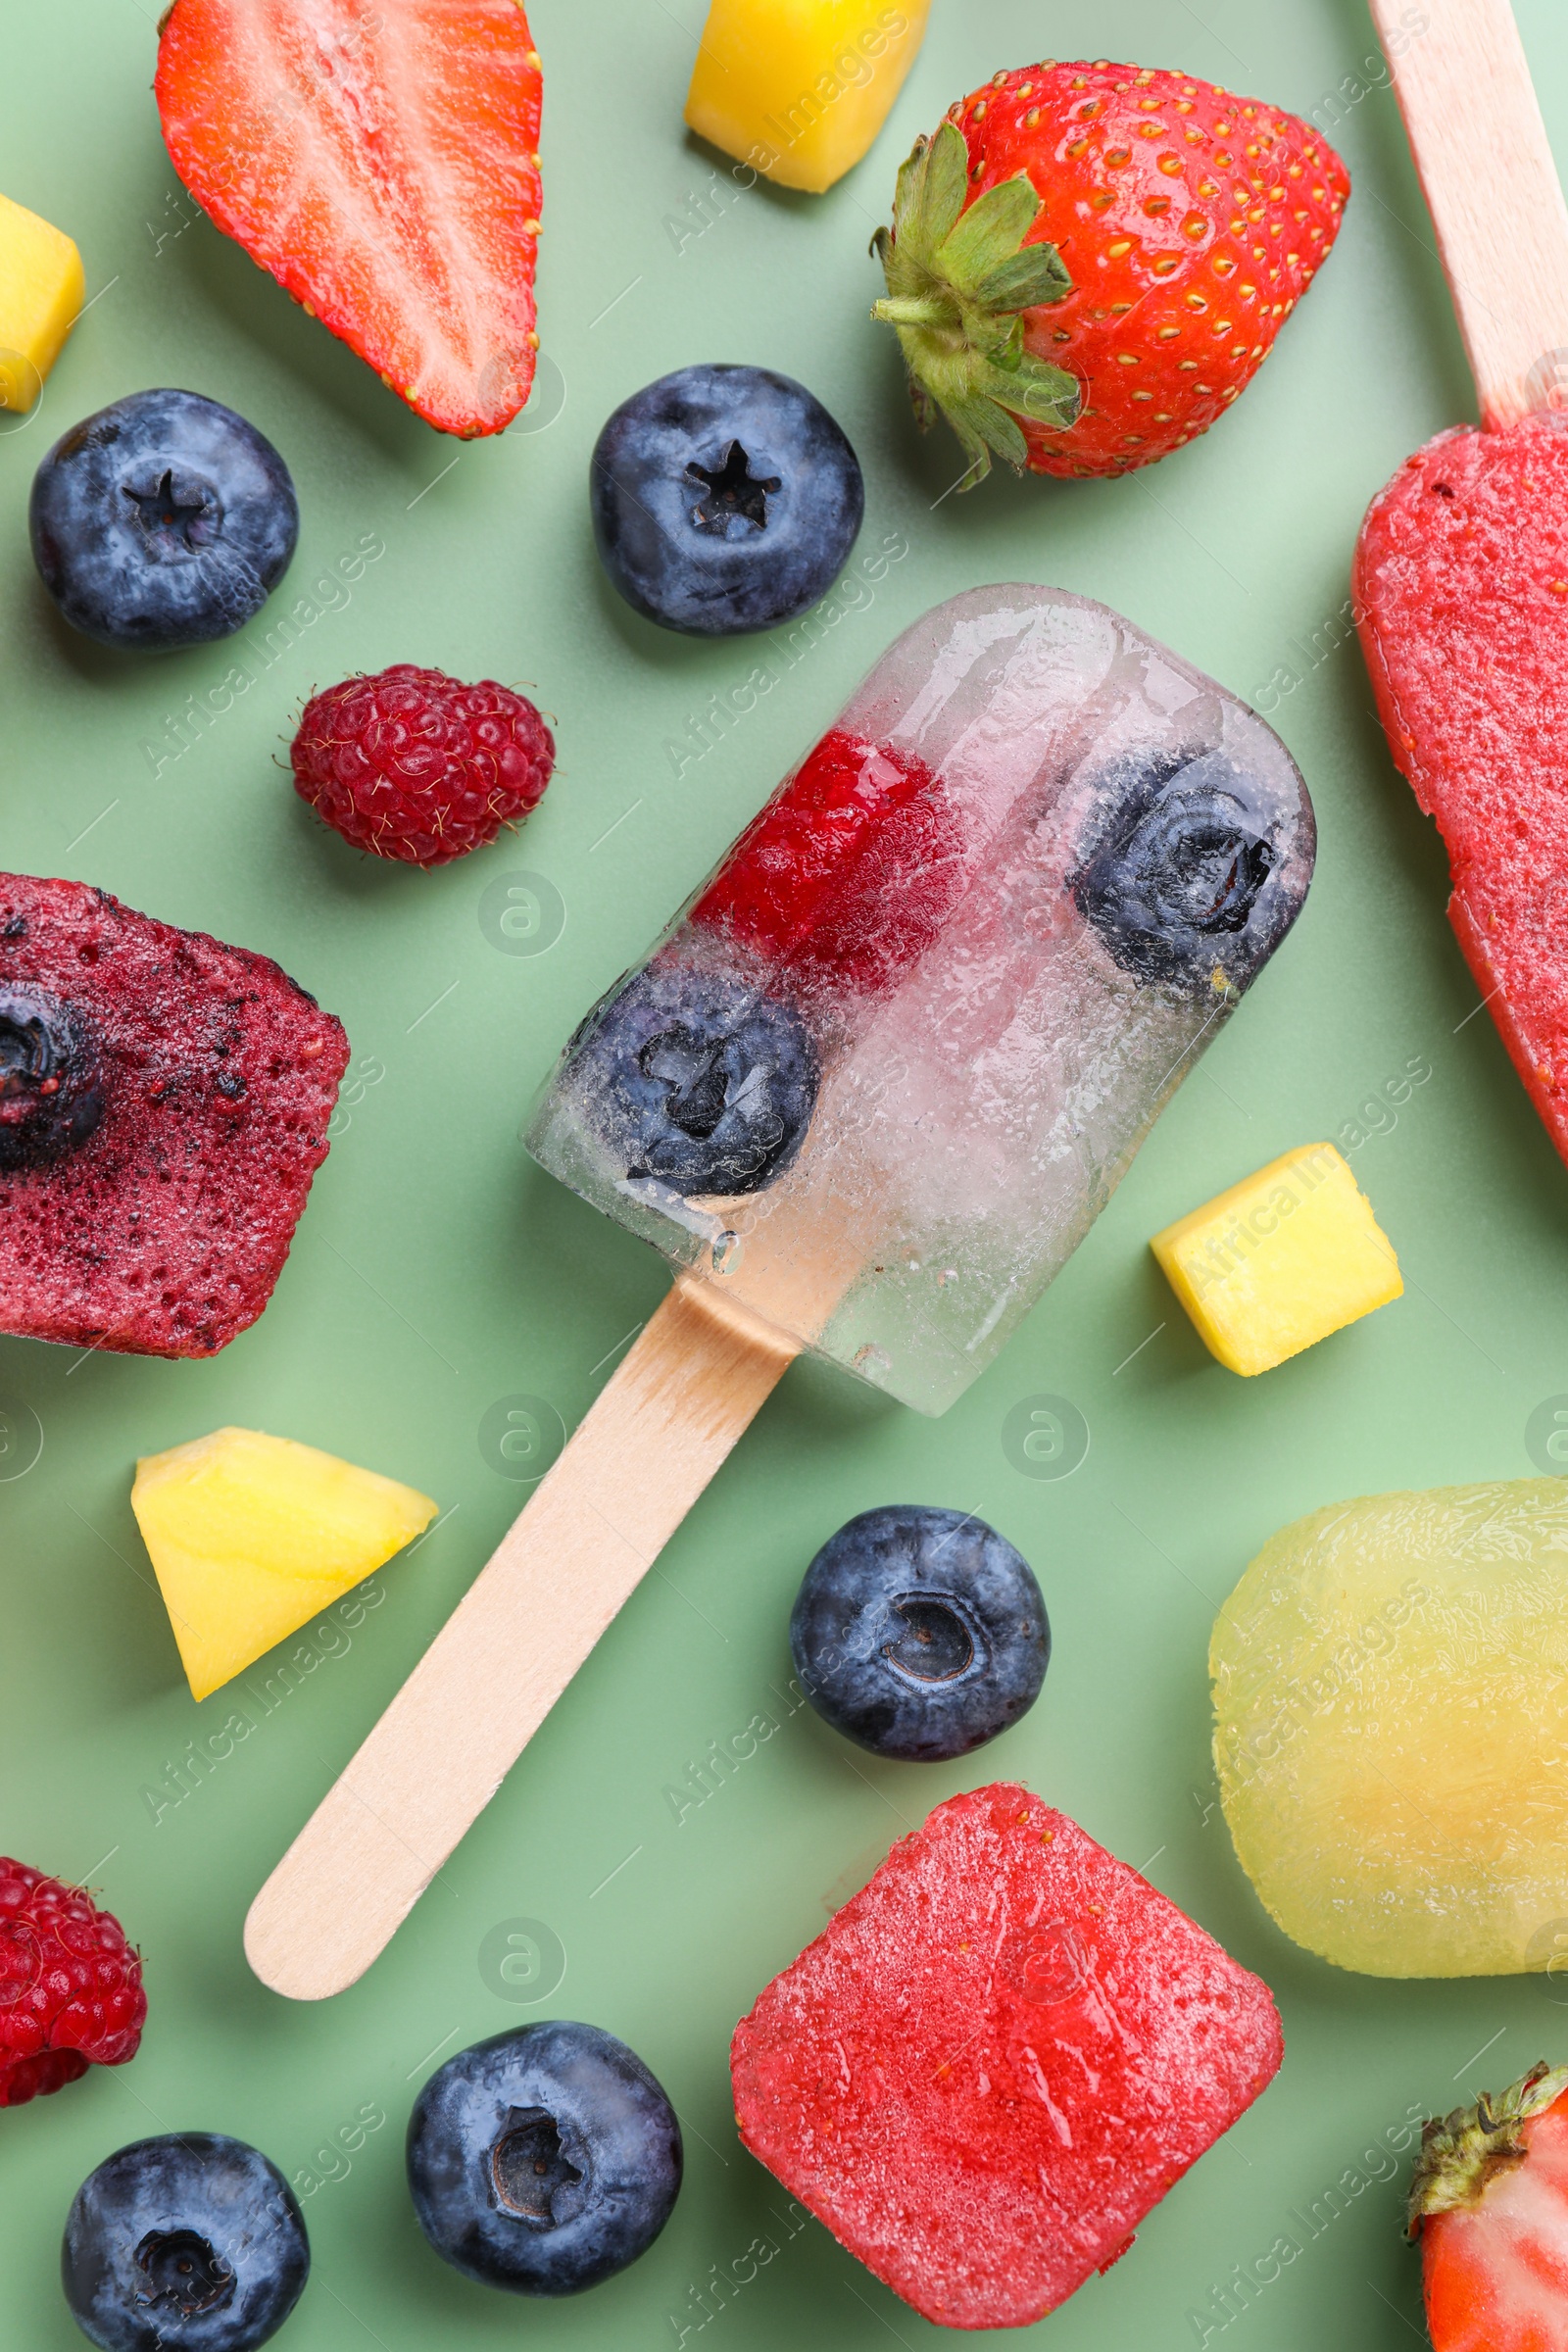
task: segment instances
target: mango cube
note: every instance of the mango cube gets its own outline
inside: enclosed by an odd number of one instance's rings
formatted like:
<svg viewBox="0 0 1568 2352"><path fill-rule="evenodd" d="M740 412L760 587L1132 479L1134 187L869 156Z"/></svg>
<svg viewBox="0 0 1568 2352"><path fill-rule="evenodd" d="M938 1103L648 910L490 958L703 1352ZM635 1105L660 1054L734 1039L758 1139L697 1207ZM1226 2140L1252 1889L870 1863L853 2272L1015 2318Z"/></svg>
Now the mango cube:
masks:
<svg viewBox="0 0 1568 2352"><path fill-rule="evenodd" d="M239 1673L379 1566L428 1526L438 1506L422 1493L303 1444L230 1427L139 1461L130 1500L164 1596L193 1695L199 1700Z"/></svg>
<svg viewBox="0 0 1568 2352"><path fill-rule="evenodd" d="M782 185L812 192L824 192L865 155L884 123L923 39L930 0L904 0L896 7L879 0L712 0L690 85L684 120L699 135Z"/></svg>
<svg viewBox="0 0 1568 2352"><path fill-rule="evenodd" d="M0 407L19 412L29 409L84 304L84 276L77 248L71 238L34 214L0 195Z"/></svg>
<svg viewBox="0 0 1568 2352"><path fill-rule="evenodd" d="M1152 1238L1152 1249L1208 1350L1231 1370L1250 1377L1273 1368L1313 1344L1402 1295L1403 1286L1395 1252L1344 1158L1333 1146L1322 1142L1287 1153Z"/></svg>

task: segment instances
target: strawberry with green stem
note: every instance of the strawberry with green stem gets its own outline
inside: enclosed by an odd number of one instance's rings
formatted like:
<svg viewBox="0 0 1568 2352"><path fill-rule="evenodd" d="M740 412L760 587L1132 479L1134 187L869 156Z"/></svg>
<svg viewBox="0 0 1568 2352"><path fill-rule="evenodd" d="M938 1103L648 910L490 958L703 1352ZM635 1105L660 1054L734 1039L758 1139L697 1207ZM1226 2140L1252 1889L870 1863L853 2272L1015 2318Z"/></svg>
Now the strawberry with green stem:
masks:
<svg viewBox="0 0 1568 2352"><path fill-rule="evenodd" d="M1333 244L1350 186L1343 163L1310 122L1193 78L1103 62L1044 65L1002 74L955 106L933 140L920 142L900 175L894 225L876 238L889 289L872 314L897 328L921 426L945 415L971 460L967 487L988 472L993 452L1021 469L1062 475L1116 474L1150 463L1206 431L1250 379Z"/></svg>

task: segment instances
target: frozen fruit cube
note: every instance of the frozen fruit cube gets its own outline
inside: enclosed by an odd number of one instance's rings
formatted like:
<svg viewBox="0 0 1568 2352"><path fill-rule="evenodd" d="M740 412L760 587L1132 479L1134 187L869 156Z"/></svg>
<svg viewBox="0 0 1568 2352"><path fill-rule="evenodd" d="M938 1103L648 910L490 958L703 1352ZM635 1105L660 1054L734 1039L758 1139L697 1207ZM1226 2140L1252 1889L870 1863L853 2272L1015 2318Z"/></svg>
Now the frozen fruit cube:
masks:
<svg viewBox="0 0 1568 2352"><path fill-rule="evenodd" d="M970 2328L1029 2325L1122 2253L1145 2215L1268 2084L1283 2056L1279 2023L1268 1989L1131 1869L1020 1786L1002 1783L941 1804L797 1961L769 1985L734 2034L731 2070L743 2141L879 2278L935 2325Z"/></svg>
<svg viewBox="0 0 1568 2352"><path fill-rule="evenodd" d="M0 195L0 408L23 412L33 407L45 378L84 304L84 277L77 248L70 237L33 213Z"/></svg>
<svg viewBox="0 0 1568 2352"><path fill-rule="evenodd" d="M1206 1347L1221 1363L1243 1375L1260 1374L1403 1294L1403 1286L1394 1250L1342 1155L1327 1143L1301 1147L1277 1159L1152 1238L1152 1249Z"/></svg>
<svg viewBox="0 0 1568 2352"><path fill-rule="evenodd" d="M1568 1948L1568 1809L1562 1694L1568 1670L1568 1484L1557 1476L1373 1495L1324 1507L1270 1538L1215 1619L1210 1650L1218 1787L1238 1855L1264 1905L1288 1936L1341 1968L1395 1979L1562 1973Z"/></svg>
<svg viewBox="0 0 1568 2352"><path fill-rule="evenodd" d="M0 1331L83 1348L181 1357L216 1353L261 1314L278 1278L315 1173L328 1152L327 1128L349 1052L343 1027L267 957L134 912L106 893L79 883L0 873Z"/></svg>
<svg viewBox="0 0 1568 2352"><path fill-rule="evenodd" d="M413 1541L436 1515L437 1504L414 1489L301 1443L227 1427L138 1462L131 1502L169 1612L193 1695L199 1700L239 1673Z"/></svg>

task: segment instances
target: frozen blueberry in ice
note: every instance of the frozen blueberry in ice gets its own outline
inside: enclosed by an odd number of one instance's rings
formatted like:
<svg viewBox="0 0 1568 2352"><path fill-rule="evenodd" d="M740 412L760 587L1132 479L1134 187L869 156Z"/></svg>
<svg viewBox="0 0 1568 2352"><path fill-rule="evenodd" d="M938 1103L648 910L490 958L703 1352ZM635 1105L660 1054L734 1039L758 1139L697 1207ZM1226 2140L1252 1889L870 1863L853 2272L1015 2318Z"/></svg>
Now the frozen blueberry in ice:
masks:
<svg viewBox="0 0 1568 2352"><path fill-rule="evenodd" d="M1250 983L1297 916L1310 873L1311 841L1302 859L1292 832L1303 822L1298 808L1282 811L1276 794L1217 749L1191 758L1151 750L1129 756L1099 781L1095 805L1102 812L1072 886L1075 902L1117 963L1137 979L1198 993L1221 980L1238 993Z"/></svg>
<svg viewBox="0 0 1568 2352"><path fill-rule="evenodd" d="M803 385L759 367L690 366L646 386L612 414L599 436L591 466L591 504L597 547L612 583L638 612L667 628L705 637L770 629L801 614L827 592L853 547L864 513L863 481L854 450L834 418Z"/></svg>
<svg viewBox="0 0 1568 2352"><path fill-rule="evenodd" d="M683 2161L680 2126L662 2087L634 2052L609 2033L583 2024L548 2021L504 2034L458 2053L424 2086L411 2116L407 2151L409 2183L419 2225L438 2255L477 2282L527 2294L561 2296L592 2286L639 2258L663 2229L680 2188Z"/></svg>
<svg viewBox="0 0 1568 2352"><path fill-rule="evenodd" d="M0 982L0 1171L38 1166L58 1158L86 1141L99 1123L104 1108L103 1074L97 1044L81 1015L48 990L30 983Z"/></svg>
<svg viewBox="0 0 1568 2352"><path fill-rule="evenodd" d="M246 2352L267 2342L286 2320L302 2293L310 2269L309 2245L298 2204L279 2171L256 2149L224 2134L187 2133L147 2139L119 2149L91 2174L77 2192L67 2223L62 2257L64 2294L80 2329L105 2352Z"/></svg>
<svg viewBox="0 0 1568 2352"><path fill-rule="evenodd" d="M563 1086L577 1097L590 1128L629 1182L652 1180L683 1196L740 1195L761 1190L788 1169L804 1140L815 1101L820 1068L810 1036L796 1008L730 974L656 961L636 974L569 1048Z"/></svg>
<svg viewBox="0 0 1568 2352"><path fill-rule="evenodd" d="M298 506L289 470L271 443L230 408L186 390L157 389L126 396L69 430L41 462L31 489L31 549L42 582L69 624L90 637L119 648L159 652L224 638L245 626L261 608L292 559L299 529Z"/></svg>
<svg viewBox="0 0 1568 2352"><path fill-rule="evenodd" d="M816 1554L803 1581L790 1621L791 1650L802 1689L816 1711L839 1732L878 1756L915 1762L954 1760L988 1742L1023 1716L1038 1697L1050 1659L1051 1630L1039 1585L1022 1555L983 1520L952 1510L911 1504L871 1509L847 1522Z"/></svg>

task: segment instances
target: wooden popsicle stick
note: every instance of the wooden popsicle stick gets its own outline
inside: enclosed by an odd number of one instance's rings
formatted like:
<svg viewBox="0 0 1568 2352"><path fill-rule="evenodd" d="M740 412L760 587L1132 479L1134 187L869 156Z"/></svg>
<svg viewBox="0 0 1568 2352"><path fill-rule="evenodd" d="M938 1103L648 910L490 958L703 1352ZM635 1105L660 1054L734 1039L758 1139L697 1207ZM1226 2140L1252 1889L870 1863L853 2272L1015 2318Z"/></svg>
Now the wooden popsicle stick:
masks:
<svg viewBox="0 0 1568 2352"><path fill-rule="evenodd" d="M680 1277L463 1601L256 1897L245 1927L245 1950L255 1974L275 1990L298 1999L321 1999L352 1984L378 1954L469 1826L795 1357L800 1344L702 1281Z"/></svg>
<svg viewBox="0 0 1568 2352"><path fill-rule="evenodd" d="M1390 63L1395 87L1437 233L1439 250L1477 387L1483 423L1489 430L1514 423L1568 389L1568 211L1509 0L1423 0L1426 29L1412 30L1403 0L1371 0L1372 16Z"/></svg>

